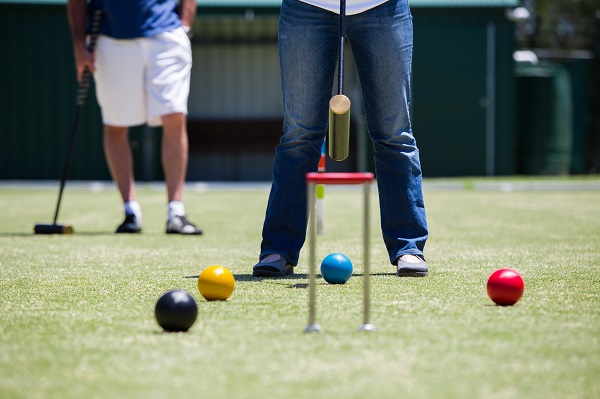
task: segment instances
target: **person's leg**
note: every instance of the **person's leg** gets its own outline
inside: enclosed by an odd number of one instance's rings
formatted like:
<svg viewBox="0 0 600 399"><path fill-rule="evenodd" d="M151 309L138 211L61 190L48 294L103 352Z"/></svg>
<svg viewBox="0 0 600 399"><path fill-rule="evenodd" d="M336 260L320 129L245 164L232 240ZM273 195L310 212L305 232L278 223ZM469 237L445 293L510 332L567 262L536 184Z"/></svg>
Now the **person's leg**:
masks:
<svg viewBox="0 0 600 399"><path fill-rule="evenodd" d="M170 234L180 234L199 235L203 232L186 219L183 201L183 193L188 161L188 140L186 119L190 80L190 74L192 62L190 41L183 29L179 28L172 31L163 33L154 37L142 39L144 44L144 56L146 60L147 124L151 126L162 125L162 133L161 156L167 191L167 223L166 232Z"/></svg>
<svg viewBox="0 0 600 399"><path fill-rule="evenodd" d="M181 113L175 113L162 116L163 132L161 150L162 165L164 170L168 197L168 201L182 201L183 191L188 159L188 139L185 115Z"/></svg>
<svg viewBox="0 0 600 399"><path fill-rule="evenodd" d="M109 170L123 201L125 209L125 220L117 229L117 233L136 233L141 231L142 221L141 210L136 200L135 187L133 168L133 160L128 135L129 129L125 127L108 125L104 125L103 141L105 156Z"/></svg>
<svg viewBox="0 0 600 399"><path fill-rule="evenodd" d="M273 180L263 227L260 258L264 259L269 254L279 254L295 266L298 262L299 254L305 239L307 225L305 173L316 171L320 155L320 150L327 131L328 119L328 103L331 96L337 58L338 37L338 17L334 14L296 0L284 0L281 9L279 25L279 49L284 108L283 134L277 147L274 163Z"/></svg>
<svg viewBox="0 0 600 399"><path fill-rule="evenodd" d="M348 34L356 61L362 88L368 131L373 141L376 173L379 193L382 234L392 263L396 264L402 255L415 255L422 257L428 233L422 189L422 176L418 149L412 133L410 118L410 89L413 39L411 14L406 0L390 0L380 6L361 14L348 18ZM408 256L407 262L421 259Z"/></svg>
<svg viewBox="0 0 600 399"><path fill-rule="evenodd" d="M163 132L161 150L161 155L167 190L168 201L167 208L167 225L166 232L169 234L179 234L198 235L202 234L202 230L188 220L185 215L184 203L182 199L188 160L188 139L185 114L181 113L174 113L160 117L162 120Z"/></svg>
<svg viewBox="0 0 600 399"><path fill-rule="evenodd" d="M128 135L128 126L135 126L143 123L145 119L145 103L143 97L144 92L142 75L143 63L140 50L139 42L128 40L116 40L101 35L98 40L96 51L96 71L94 75L96 94L101 109L103 124L103 142L106 160L111 174L124 203L125 221L117 228L117 232L134 233L139 232L142 224L141 211L135 197L135 192L132 155Z"/></svg>
<svg viewBox="0 0 600 399"><path fill-rule="evenodd" d="M129 128L125 127L105 125L104 130L103 140L105 156L111 175L117 187L124 202L135 200L135 187L133 171L133 160L128 135Z"/></svg>

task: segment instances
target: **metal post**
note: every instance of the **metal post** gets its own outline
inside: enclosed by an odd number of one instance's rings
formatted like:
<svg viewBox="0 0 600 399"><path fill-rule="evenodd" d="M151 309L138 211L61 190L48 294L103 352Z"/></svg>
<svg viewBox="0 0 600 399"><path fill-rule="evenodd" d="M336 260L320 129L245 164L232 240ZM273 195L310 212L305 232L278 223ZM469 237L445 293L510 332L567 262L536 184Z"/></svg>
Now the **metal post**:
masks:
<svg viewBox="0 0 600 399"><path fill-rule="evenodd" d="M315 237L315 182L308 182L307 187L307 206L308 224L309 246L309 315L308 324L304 332L320 332L321 328L319 324L316 323L316 276L315 253L316 238Z"/></svg>
<svg viewBox="0 0 600 399"><path fill-rule="evenodd" d="M364 197L363 222L363 283L363 302L364 307L363 314L363 323L360 327L360 331L375 331L375 326L370 323L370 256L369 258L370 250L370 243L369 230L370 224L369 205L370 183L371 182L367 181L363 184Z"/></svg>
<svg viewBox="0 0 600 399"><path fill-rule="evenodd" d="M325 194L325 185L321 184L316 184L316 214L317 226L316 231L317 235L322 234L324 230ZM326 172L326 163L327 145L325 140L322 145L321 151L321 155L318 166L318 172Z"/></svg>
<svg viewBox="0 0 600 399"><path fill-rule="evenodd" d="M485 151L486 155L486 176L495 176L495 171L496 159L495 155L496 149L496 27L495 23L490 21L487 25L487 43L486 66L486 129L485 127L486 135Z"/></svg>

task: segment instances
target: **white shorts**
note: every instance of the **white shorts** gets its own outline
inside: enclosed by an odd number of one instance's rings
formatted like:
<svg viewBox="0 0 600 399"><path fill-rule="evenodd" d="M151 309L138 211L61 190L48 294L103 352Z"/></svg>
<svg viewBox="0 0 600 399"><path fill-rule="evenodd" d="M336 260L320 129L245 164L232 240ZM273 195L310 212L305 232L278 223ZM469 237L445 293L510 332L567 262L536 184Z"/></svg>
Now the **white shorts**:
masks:
<svg viewBox="0 0 600 399"><path fill-rule="evenodd" d="M182 27L153 37L139 38L128 40L118 40L102 35L98 38L95 63L96 71L94 75L97 99L101 109L103 123L107 125L120 126L134 126L146 123L150 126L161 126L161 116L176 113L187 113L187 109L192 61L190 40Z"/></svg>

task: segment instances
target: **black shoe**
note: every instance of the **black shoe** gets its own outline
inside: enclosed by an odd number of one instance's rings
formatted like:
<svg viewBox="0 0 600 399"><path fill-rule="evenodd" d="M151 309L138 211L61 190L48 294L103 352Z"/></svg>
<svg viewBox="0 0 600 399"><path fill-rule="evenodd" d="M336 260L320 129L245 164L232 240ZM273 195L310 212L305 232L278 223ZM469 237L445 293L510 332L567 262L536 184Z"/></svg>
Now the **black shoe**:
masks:
<svg viewBox="0 0 600 399"><path fill-rule="evenodd" d="M127 214L124 221L117 227L116 233L140 233L142 225L140 219L133 214Z"/></svg>
<svg viewBox="0 0 600 399"><path fill-rule="evenodd" d="M286 260L283 256L279 255L279 259L271 261L264 261L270 255L265 255L253 268L253 277L285 277L294 273L293 267L295 267Z"/></svg>
<svg viewBox="0 0 600 399"><path fill-rule="evenodd" d="M185 216L172 216L167 222L166 234L171 234L194 235L200 235L204 232L198 228L193 223L189 222Z"/></svg>
<svg viewBox="0 0 600 399"><path fill-rule="evenodd" d="M428 266L423 256L421 255L413 255L420 259L420 262L416 263L408 262L401 260L401 257L397 258L397 276L402 277L424 277L428 275Z"/></svg>

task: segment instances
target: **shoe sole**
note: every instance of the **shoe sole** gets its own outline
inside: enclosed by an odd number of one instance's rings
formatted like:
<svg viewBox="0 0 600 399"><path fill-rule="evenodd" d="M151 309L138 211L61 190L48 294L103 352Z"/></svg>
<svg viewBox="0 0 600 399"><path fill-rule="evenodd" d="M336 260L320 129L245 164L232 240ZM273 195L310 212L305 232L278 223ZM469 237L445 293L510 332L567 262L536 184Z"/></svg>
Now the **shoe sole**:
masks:
<svg viewBox="0 0 600 399"><path fill-rule="evenodd" d="M426 262L415 263L411 263L402 261L398 261L397 267L398 267L396 275L399 277L424 277L428 276L428 266Z"/></svg>
<svg viewBox="0 0 600 399"><path fill-rule="evenodd" d="M117 234L134 234L141 233L141 229L137 230L122 230L120 231L118 230L114 233Z"/></svg>
<svg viewBox="0 0 600 399"><path fill-rule="evenodd" d="M399 271L395 274L399 277L424 277L428 276L428 272L400 271Z"/></svg>
<svg viewBox="0 0 600 399"><path fill-rule="evenodd" d="M187 233L176 231L166 231L166 234L171 234L188 235L202 235L203 233L204 232L199 232Z"/></svg>
<svg viewBox="0 0 600 399"><path fill-rule="evenodd" d="M253 269L253 277L285 277L289 275L293 275L294 273L293 266L289 265L289 267L286 266L285 270L283 272L279 271L275 271L264 268L259 268Z"/></svg>

